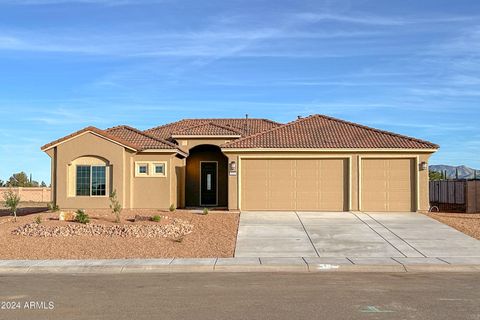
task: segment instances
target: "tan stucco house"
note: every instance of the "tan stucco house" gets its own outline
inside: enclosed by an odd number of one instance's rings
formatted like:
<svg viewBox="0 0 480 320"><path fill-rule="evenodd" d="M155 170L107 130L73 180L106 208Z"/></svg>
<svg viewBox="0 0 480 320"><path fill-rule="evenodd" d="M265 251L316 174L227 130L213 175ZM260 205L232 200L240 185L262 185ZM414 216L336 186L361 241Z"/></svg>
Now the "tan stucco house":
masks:
<svg viewBox="0 0 480 320"><path fill-rule="evenodd" d="M187 119L143 131L126 126L120 126L103 130L91 126L41 147L51 157L53 201L62 208L109 208L109 193L115 189L124 208L168 208L173 204L176 208L193 207L219 207L234 210L388 211L419 211L428 209L428 159L439 147L433 143L321 115L314 115L283 124L264 119Z"/></svg>

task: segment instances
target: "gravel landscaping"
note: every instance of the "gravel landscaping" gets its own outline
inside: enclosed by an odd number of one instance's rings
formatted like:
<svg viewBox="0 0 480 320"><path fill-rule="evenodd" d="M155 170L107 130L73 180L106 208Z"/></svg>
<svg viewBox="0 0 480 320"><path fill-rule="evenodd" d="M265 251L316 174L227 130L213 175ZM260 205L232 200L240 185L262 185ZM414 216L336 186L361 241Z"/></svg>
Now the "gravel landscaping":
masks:
<svg viewBox="0 0 480 320"><path fill-rule="evenodd" d="M480 213L473 214L453 213L426 213L424 214L430 217L454 228L476 239L480 240Z"/></svg>
<svg viewBox="0 0 480 320"><path fill-rule="evenodd" d="M199 211L178 210L174 212L142 209L143 210L123 210L120 223L114 223L115 217L109 210L85 210L90 217L90 224L84 224L68 221L59 221L59 212L30 213L39 210L25 210L25 214L19 216L17 222L13 222L13 217L5 215L4 211L0 218L0 259L77 259L140 258L160 258L183 257L187 258L214 257L233 257L235 247L239 216L237 212L211 211L205 216ZM150 221L153 216L160 216L160 222ZM40 224L35 222L39 215L41 220Z"/></svg>

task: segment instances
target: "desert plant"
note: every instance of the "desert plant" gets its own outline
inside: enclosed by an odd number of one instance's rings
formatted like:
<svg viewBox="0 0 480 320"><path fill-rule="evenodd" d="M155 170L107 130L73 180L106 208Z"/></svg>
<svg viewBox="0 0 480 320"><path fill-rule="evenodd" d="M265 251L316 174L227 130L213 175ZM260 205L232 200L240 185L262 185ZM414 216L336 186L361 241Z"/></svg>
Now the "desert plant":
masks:
<svg viewBox="0 0 480 320"><path fill-rule="evenodd" d="M54 212L58 212L60 209L58 205L52 202L50 203L48 203L47 206L48 210Z"/></svg>
<svg viewBox="0 0 480 320"><path fill-rule="evenodd" d="M8 209L9 208L12 213L14 217L14 221L17 221L17 211L19 204L21 200L20 196L11 189L9 189L4 195L5 205Z"/></svg>
<svg viewBox="0 0 480 320"><path fill-rule="evenodd" d="M151 221L158 222L162 221L161 220L161 216L157 215L154 215L151 219Z"/></svg>
<svg viewBox="0 0 480 320"><path fill-rule="evenodd" d="M75 221L83 224L86 224L90 222L90 218L88 214L87 215L83 209L76 210Z"/></svg>
<svg viewBox="0 0 480 320"><path fill-rule="evenodd" d="M209 212L208 208L204 208L203 211L203 215L207 215Z"/></svg>
<svg viewBox="0 0 480 320"><path fill-rule="evenodd" d="M170 213L171 212L173 212L177 209L176 208L174 204L171 204L169 208Z"/></svg>
<svg viewBox="0 0 480 320"><path fill-rule="evenodd" d="M36 216L34 220L34 223L39 224L43 223L42 222L42 220L41 216Z"/></svg>
<svg viewBox="0 0 480 320"><path fill-rule="evenodd" d="M115 216L116 217L115 222L119 223L120 221L120 216L122 209L122 207L118 199L116 192L116 190L112 190L114 191L110 194L109 200L110 198L110 207Z"/></svg>

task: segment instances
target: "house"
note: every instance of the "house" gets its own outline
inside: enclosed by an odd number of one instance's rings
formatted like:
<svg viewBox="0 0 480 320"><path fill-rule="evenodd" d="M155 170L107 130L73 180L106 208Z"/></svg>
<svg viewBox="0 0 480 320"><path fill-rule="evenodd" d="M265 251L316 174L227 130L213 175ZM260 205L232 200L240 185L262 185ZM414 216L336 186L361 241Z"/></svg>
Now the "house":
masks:
<svg viewBox="0 0 480 320"><path fill-rule="evenodd" d="M109 208L109 193L115 190L124 208L209 207L219 207L231 210L287 210L411 212L429 209L428 172L428 159L439 147L433 143L321 115L313 115L284 124L264 119L187 119L143 131L127 126L119 126L104 130L88 127L41 147L51 157L53 201L62 208Z"/></svg>

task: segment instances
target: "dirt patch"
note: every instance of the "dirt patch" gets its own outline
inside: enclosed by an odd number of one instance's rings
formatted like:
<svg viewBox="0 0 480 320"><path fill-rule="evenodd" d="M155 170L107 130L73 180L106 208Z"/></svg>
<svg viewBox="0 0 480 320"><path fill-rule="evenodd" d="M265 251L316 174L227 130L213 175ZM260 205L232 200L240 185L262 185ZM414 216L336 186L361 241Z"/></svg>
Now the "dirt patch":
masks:
<svg viewBox="0 0 480 320"><path fill-rule="evenodd" d="M452 227L470 236L480 240L480 213L473 214L451 213L443 213L423 213L428 216Z"/></svg>
<svg viewBox="0 0 480 320"><path fill-rule="evenodd" d="M44 212L48 211L47 203L25 202L19 204L19 207L17 211L17 216L23 216L32 214L37 213ZM4 207L4 203L2 198L0 198L0 217L10 216L12 212L8 209Z"/></svg>
<svg viewBox="0 0 480 320"><path fill-rule="evenodd" d="M47 212L21 215L17 222L13 222L13 217L5 216L0 217L0 259L83 259L136 258L199 257L232 257L234 252L239 218L239 213L222 211L211 211L207 216L192 211L180 210L173 212L141 209L143 210L123 210L120 224L114 223L115 217L109 210L85 210L90 216L92 225L100 225L107 230L116 230L117 234L108 234L96 235L80 234L72 236L61 236L47 237L29 236L11 233L15 230L27 224L33 224L37 216L41 216L41 228L54 229L70 226L83 226L74 222L58 221L58 213ZM123 226L125 230L134 230L143 229L153 231L159 227L171 224L176 218L192 226L191 233L186 235L180 240L173 237L156 237L117 236ZM137 215L144 217L162 216L161 222L145 221L134 221Z"/></svg>

